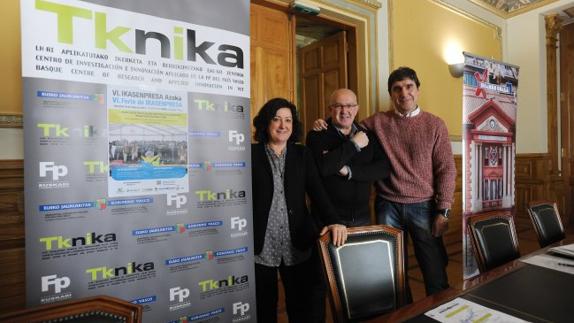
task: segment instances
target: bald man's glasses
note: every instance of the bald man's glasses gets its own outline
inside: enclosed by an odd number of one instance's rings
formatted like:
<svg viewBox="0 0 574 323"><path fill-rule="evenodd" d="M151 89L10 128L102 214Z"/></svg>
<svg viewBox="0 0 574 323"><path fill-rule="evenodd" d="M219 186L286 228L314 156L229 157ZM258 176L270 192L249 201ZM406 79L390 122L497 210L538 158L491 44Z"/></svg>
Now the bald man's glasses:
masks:
<svg viewBox="0 0 574 323"><path fill-rule="evenodd" d="M356 108L357 106L357 104L340 104L336 103L329 106L332 108L338 110L346 109L350 110Z"/></svg>

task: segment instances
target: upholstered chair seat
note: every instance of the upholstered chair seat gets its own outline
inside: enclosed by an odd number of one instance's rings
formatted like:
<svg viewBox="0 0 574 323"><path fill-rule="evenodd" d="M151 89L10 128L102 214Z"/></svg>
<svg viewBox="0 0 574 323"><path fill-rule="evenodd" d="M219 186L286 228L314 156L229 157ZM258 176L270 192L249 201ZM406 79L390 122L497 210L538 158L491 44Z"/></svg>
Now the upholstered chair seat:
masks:
<svg viewBox="0 0 574 323"><path fill-rule="evenodd" d="M555 202L533 202L529 204L528 211L531 219L541 247L543 247L559 241L565 238L564 228Z"/></svg>
<svg viewBox="0 0 574 323"><path fill-rule="evenodd" d="M405 275L403 255L403 241L402 231L388 226L377 225L348 229L348 239L344 246L336 247L331 243L329 234L322 237L319 242L326 276L329 284L329 296L335 322L351 322L361 319L389 312L404 304L405 290Z"/></svg>
<svg viewBox="0 0 574 323"><path fill-rule="evenodd" d="M516 231L513 219L509 212L494 211L483 214L470 217L467 221L467 229L471 239L476 260L480 271L484 272L520 257L517 238Z"/></svg>

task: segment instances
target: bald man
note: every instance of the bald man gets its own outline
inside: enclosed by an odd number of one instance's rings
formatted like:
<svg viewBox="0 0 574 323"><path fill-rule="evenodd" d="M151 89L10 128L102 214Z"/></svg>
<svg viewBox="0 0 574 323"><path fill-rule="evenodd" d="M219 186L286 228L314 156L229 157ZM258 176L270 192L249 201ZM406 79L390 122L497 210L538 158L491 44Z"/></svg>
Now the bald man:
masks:
<svg viewBox="0 0 574 323"><path fill-rule="evenodd" d="M371 225L369 202L371 184L377 180L387 178L390 173L390 163L376 136L354 121L359 108L355 93L348 89L338 89L331 94L329 102L330 118L326 120L327 124L327 131L310 131L307 135L306 143L313 153L326 191L337 209L341 223L348 227ZM324 280L319 280L316 285L310 286L309 291L314 299L315 309L311 310L310 316L312 322L325 322L324 305L326 286ZM316 260L318 277L323 277L316 248L313 256ZM321 215L322 210L315 205L311 204L311 212L315 215ZM324 225L318 222L319 228Z"/></svg>
<svg viewBox="0 0 574 323"><path fill-rule="evenodd" d="M388 177L390 172L390 163L377 138L367 130L354 121L359 108L355 93L348 89L338 89L331 94L329 103L330 117L327 121L327 131L310 131L307 136L307 146L312 150L325 187L333 203L337 208L344 225L349 227L367 225L371 224L370 217L369 201L371 185L374 181ZM321 212L312 205L312 212Z"/></svg>

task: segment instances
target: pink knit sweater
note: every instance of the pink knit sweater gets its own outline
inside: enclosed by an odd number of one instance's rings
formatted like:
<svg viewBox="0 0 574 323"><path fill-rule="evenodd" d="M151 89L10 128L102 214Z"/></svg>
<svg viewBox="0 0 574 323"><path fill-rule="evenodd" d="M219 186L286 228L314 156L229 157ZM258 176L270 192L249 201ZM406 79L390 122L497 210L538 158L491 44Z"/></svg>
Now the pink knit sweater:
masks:
<svg viewBox="0 0 574 323"><path fill-rule="evenodd" d="M447 128L441 119L429 113L422 111L417 116L405 118L397 115L394 111L376 113L362 122L367 128L375 132L389 158L392 167L390 177L384 181L377 181L377 193L388 200L400 203L414 203L432 200L436 201L438 209L448 208L452 206L455 184L456 170Z"/></svg>

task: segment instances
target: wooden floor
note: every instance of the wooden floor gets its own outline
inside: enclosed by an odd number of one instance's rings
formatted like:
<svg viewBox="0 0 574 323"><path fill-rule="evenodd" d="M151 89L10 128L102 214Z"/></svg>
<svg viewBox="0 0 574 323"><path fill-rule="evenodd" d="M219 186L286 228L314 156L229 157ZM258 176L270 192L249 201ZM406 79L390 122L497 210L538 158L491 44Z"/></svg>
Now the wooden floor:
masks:
<svg viewBox="0 0 574 323"><path fill-rule="evenodd" d="M449 284L453 287L461 287L463 283L462 274L463 274L462 255L462 244L460 240L452 243L446 246L449 257L449 263L447 269L449 280ZM520 253L524 255L539 249L538 241L531 222L523 217L519 217L516 222ZM409 281L414 301L418 300L425 297L424 285L421 273L411 249L409 251L409 267L408 271ZM286 323L288 322L282 295L280 295L278 312L278 323ZM574 226L570 226L566 231L568 236L574 236ZM327 323L333 323L331 316L330 310L327 306Z"/></svg>

